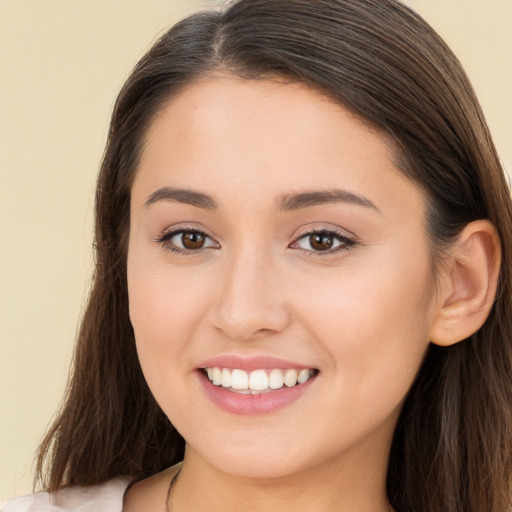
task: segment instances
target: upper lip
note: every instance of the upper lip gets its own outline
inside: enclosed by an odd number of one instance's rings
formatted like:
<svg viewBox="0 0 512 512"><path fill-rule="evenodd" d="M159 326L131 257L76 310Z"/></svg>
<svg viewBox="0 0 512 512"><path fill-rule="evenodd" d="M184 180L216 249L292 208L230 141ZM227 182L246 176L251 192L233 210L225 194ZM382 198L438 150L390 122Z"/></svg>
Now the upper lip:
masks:
<svg viewBox="0 0 512 512"><path fill-rule="evenodd" d="M251 356L251 357L235 355L219 355L207 359L201 362L196 369L202 369L210 367L216 367L234 369L241 369L246 371L250 371L260 369L271 369L275 368L286 369L313 369L314 366L302 364L297 362L271 356Z"/></svg>

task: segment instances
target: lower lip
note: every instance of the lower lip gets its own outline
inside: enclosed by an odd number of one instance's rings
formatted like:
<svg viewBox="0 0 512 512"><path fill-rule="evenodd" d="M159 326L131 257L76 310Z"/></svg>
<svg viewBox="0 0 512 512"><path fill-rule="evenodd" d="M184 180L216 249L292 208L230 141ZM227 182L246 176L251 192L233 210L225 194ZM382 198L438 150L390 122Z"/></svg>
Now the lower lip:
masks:
<svg viewBox="0 0 512 512"><path fill-rule="evenodd" d="M308 391L316 377L311 378L303 384L299 384L292 387L284 387L280 389L264 393L254 394L243 394L234 392L220 386L213 385L203 372L199 372L201 382L206 393L213 403L223 410L230 413L242 415L259 415L273 412L288 406L295 402Z"/></svg>

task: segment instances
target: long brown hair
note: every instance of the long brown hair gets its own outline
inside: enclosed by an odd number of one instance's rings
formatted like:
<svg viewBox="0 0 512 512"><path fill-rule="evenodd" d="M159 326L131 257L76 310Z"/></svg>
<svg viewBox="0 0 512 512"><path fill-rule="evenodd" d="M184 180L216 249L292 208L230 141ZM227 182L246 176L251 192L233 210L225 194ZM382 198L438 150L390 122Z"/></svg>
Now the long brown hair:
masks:
<svg viewBox="0 0 512 512"><path fill-rule="evenodd" d="M118 95L97 187L95 239L96 268L88 304L81 324L69 386L61 412L42 443L38 457L38 477L50 492L62 486L98 484L119 475L142 479L182 459L185 443L153 399L139 366L128 310L126 263L130 189L148 126L161 107L178 89L209 73L231 73L250 80L279 75L320 90L393 138L398 149L400 169L428 195L427 222L434 260L470 220L489 219L497 227L504 255L496 301L484 326L470 338L446 349L431 345L406 401L394 435L387 478L389 500L397 511L432 512L508 512L512 507L511 489L512 459L512 207L505 177L478 101L459 62L439 36L414 12L395 0L240 0L221 11L200 13L187 18L168 31L139 62Z"/></svg>

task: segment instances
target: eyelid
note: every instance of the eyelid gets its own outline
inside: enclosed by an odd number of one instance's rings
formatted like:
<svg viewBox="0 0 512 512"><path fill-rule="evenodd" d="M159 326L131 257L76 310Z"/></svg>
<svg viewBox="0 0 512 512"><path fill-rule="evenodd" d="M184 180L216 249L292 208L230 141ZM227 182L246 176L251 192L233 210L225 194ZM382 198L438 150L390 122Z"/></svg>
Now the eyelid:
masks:
<svg viewBox="0 0 512 512"><path fill-rule="evenodd" d="M168 238L174 234L181 232L187 232L187 231L200 233L211 238L214 238L207 233L205 229L196 225L190 224L179 224L175 225L169 226L162 230L160 235L158 235L158 239Z"/></svg>
<svg viewBox="0 0 512 512"><path fill-rule="evenodd" d="M341 251L350 250L358 243L354 235L340 228L322 225L317 227L313 226L308 226L303 228L295 235L294 239L287 247L300 250L310 256L328 256ZM165 249L179 254L190 255L198 255L212 249L217 249L221 247L220 243L203 229L197 226L185 224L187 225L179 225L166 228L154 241L161 244ZM214 245L203 247L196 249L189 249L169 243L173 237L181 233L192 232L198 233L211 241ZM339 241L339 245L333 248L324 250L304 249L298 245L301 240L315 234L322 234L331 236Z"/></svg>
<svg viewBox="0 0 512 512"><path fill-rule="evenodd" d="M295 237L296 239L309 234L316 233L332 233L344 238L356 240L356 236L349 231L336 225L328 223L319 223L313 222L299 228L296 232Z"/></svg>
<svg viewBox="0 0 512 512"><path fill-rule="evenodd" d="M197 255L207 251L207 250L220 248L220 243L212 236L208 234L205 230L193 225L178 225L166 228L154 241L161 244L166 249L172 252L185 255ZM173 237L181 233L185 233L186 232L192 232L200 234L214 243L215 247L210 246L206 247L202 247L194 250L188 249L171 244L170 241Z"/></svg>
<svg viewBox="0 0 512 512"><path fill-rule="evenodd" d="M354 235L346 231L339 228L322 226L314 227L309 226L295 236L294 241L288 246L291 248L300 250L309 256L327 256L332 255L338 252L352 249L358 243ZM340 245L332 249L328 249L323 251L304 249L298 246L299 241L314 234L324 234L332 236L341 242Z"/></svg>

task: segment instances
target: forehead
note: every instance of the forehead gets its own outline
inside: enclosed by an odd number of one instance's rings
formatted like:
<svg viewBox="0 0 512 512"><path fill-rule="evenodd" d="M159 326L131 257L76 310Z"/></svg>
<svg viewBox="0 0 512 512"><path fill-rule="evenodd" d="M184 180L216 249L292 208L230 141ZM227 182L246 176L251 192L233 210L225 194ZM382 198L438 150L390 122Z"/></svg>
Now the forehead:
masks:
<svg viewBox="0 0 512 512"><path fill-rule="evenodd" d="M301 83L287 82L278 77L258 80L246 80L232 76L205 76L186 86L170 99L156 115L146 135L146 148L162 137L179 135L182 140L187 135L203 137L203 142L223 131L231 131L233 135L245 135L247 139L251 138L261 144L267 134L266 140L273 145L277 142L272 135L279 134L279 143L296 142L306 139L311 142L315 141L314 135L321 137L335 126L334 136L342 127L340 123L347 124L347 119L352 123L351 130L357 125L366 138L370 137L391 157L395 150L391 137L375 128L326 95ZM233 143L233 148L236 140L230 139Z"/></svg>
<svg viewBox="0 0 512 512"><path fill-rule="evenodd" d="M140 164L134 183L134 194L151 194L157 187L170 186L213 189L228 196L230 191L236 195L243 191L250 192L253 198L263 190L274 196L294 189L343 188L356 192L362 188L366 195L381 194L383 186L392 181L407 181L409 186L414 185L403 176L394 163L394 149L388 138L359 119L347 109L318 92L300 84L267 80L253 81L227 77L204 78L186 87L166 104L157 115L148 131Z"/></svg>

